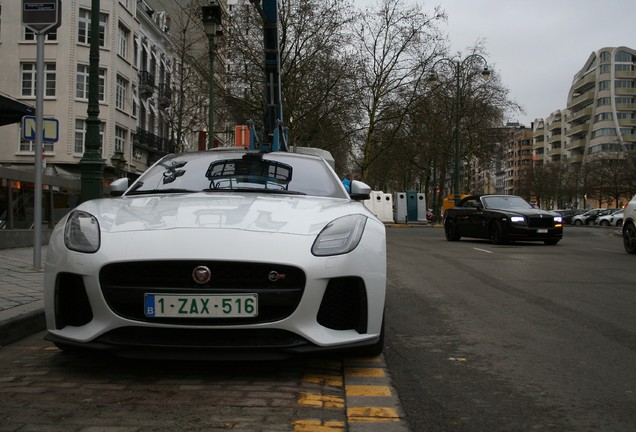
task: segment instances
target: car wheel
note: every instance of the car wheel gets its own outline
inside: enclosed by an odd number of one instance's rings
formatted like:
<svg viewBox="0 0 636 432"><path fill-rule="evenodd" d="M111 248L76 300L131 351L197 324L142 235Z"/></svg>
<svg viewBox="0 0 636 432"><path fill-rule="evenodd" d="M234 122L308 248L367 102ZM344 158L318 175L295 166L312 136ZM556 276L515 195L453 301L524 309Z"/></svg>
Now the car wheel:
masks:
<svg viewBox="0 0 636 432"><path fill-rule="evenodd" d="M505 244L506 242L502 224L498 221L494 221L491 225L490 232L490 239L492 244L499 245Z"/></svg>
<svg viewBox="0 0 636 432"><path fill-rule="evenodd" d="M623 241L624 247L627 253L632 254L636 254L636 226L630 222L624 227L623 232Z"/></svg>
<svg viewBox="0 0 636 432"><path fill-rule="evenodd" d="M448 241L459 241L461 237L458 233L457 228L455 222L451 221L448 221L445 225L445 236Z"/></svg>
<svg viewBox="0 0 636 432"><path fill-rule="evenodd" d="M557 239L551 239L549 240L544 240L544 244L547 245L555 245L560 241Z"/></svg>
<svg viewBox="0 0 636 432"><path fill-rule="evenodd" d="M603 220L601 221L600 221L599 225L602 226L609 226L609 222L607 220Z"/></svg>
<svg viewBox="0 0 636 432"><path fill-rule="evenodd" d="M580 226L582 225L582 221L579 219L576 220L572 223L576 226Z"/></svg>
<svg viewBox="0 0 636 432"><path fill-rule="evenodd" d="M621 227L623 223L623 221L624 220L621 219L617 220L616 225L616 227Z"/></svg>

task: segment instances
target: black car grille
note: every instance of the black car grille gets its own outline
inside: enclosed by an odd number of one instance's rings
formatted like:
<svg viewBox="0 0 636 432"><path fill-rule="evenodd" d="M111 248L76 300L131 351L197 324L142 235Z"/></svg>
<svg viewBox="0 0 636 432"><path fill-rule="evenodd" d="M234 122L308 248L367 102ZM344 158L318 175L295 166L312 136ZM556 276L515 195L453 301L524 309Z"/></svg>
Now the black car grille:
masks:
<svg viewBox="0 0 636 432"><path fill-rule="evenodd" d="M554 217L550 216L544 216L543 217L535 216L528 216L528 226L531 228L554 228Z"/></svg>
<svg viewBox="0 0 636 432"><path fill-rule="evenodd" d="M123 327L111 331L99 337L98 342L121 347L153 347L157 348L164 347L196 348L200 349L205 348L288 348L308 345L307 340L288 331L275 329L265 329L235 330L195 329L132 327Z"/></svg>
<svg viewBox="0 0 636 432"><path fill-rule="evenodd" d="M116 263L105 265L99 274L101 290L110 308L119 315L133 320L149 322L191 325L231 324L249 324L276 321L289 316L299 304L305 287L306 277L303 271L296 267L277 264L192 260L182 261L155 261ZM237 318L194 318L146 317L144 313L144 297L146 293L167 294L241 294L254 293L258 295L258 316ZM197 266L207 266L211 271L213 277L207 284L199 284L194 281L193 272ZM277 275L274 281L270 280L270 273Z"/></svg>

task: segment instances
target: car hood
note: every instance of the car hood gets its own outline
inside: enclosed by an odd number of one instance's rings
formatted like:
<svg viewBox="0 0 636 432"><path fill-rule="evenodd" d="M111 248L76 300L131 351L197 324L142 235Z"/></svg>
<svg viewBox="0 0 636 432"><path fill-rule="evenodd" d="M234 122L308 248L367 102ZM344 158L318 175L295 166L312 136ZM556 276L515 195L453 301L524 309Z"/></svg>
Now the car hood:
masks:
<svg viewBox="0 0 636 432"><path fill-rule="evenodd" d="M195 193L183 194L140 196L93 200L84 203L76 209L90 213L98 219L102 232L114 233L147 230L159 230L201 228L229 229L309 235L314 235L320 232L330 221L349 214L362 214L375 219L363 204L351 200L319 197L243 194Z"/></svg>

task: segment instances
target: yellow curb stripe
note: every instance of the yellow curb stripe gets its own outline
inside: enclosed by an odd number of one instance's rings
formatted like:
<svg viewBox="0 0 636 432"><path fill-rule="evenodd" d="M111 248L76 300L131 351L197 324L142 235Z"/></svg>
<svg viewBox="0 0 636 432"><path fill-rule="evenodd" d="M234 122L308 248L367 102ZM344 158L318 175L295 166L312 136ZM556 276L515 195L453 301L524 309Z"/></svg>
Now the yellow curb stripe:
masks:
<svg viewBox="0 0 636 432"><path fill-rule="evenodd" d="M401 421L396 409L387 407L352 407L347 409L347 418L352 422L388 422Z"/></svg>
<svg viewBox="0 0 636 432"><path fill-rule="evenodd" d="M391 396L391 389L387 386L382 386L360 385L348 385L345 387L346 395L349 396L367 396L372 397Z"/></svg>
<svg viewBox="0 0 636 432"><path fill-rule="evenodd" d="M307 406L319 408L344 408L345 404L344 399L340 397L308 393L301 393L298 400L298 404L302 406Z"/></svg>
<svg viewBox="0 0 636 432"><path fill-rule="evenodd" d="M345 376L358 377L384 377L385 375L384 369L380 368L346 368L345 371Z"/></svg>
<svg viewBox="0 0 636 432"><path fill-rule="evenodd" d="M294 432L343 432L345 427L345 423L340 421L327 421L323 422L319 420L298 420L294 422Z"/></svg>
<svg viewBox="0 0 636 432"><path fill-rule="evenodd" d="M304 382L322 385L327 385L333 387L339 387L339 388L343 387L343 377L339 376L320 374L306 374L303 378Z"/></svg>

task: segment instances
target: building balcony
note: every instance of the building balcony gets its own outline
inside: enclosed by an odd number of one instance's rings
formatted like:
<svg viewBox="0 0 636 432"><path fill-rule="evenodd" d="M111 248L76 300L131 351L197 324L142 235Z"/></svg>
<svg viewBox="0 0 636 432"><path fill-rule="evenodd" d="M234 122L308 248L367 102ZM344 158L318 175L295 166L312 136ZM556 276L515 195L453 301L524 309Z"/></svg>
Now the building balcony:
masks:
<svg viewBox="0 0 636 432"><path fill-rule="evenodd" d="M586 134L589 130L590 125L588 123L584 123L574 126L573 126L568 130L567 135L569 136L573 136L581 134Z"/></svg>
<svg viewBox="0 0 636 432"><path fill-rule="evenodd" d="M615 94L618 95L636 95L636 88L631 88L619 87L615 89Z"/></svg>
<svg viewBox="0 0 636 432"><path fill-rule="evenodd" d="M592 90L572 98L567 108L573 112L592 104L594 101L594 91Z"/></svg>
<svg viewBox="0 0 636 432"><path fill-rule="evenodd" d="M157 86L158 90L158 103L160 107L164 108L170 106L172 94L172 90L169 84L162 83Z"/></svg>
<svg viewBox="0 0 636 432"><path fill-rule="evenodd" d="M154 93L155 87L155 79L153 75L147 71L139 71L139 88L140 96L145 97L150 97Z"/></svg>
<svg viewBox="0 0 636 432"><path fill-rule="evenodd" d="M616 110L619 111L636 111L636 104L617 104L616 106Z"/></svg>
<svg viewBox="0 0 636 432"><path fill-rule="evenodd" d="M574 138L576 139L571 139L567 147L569 150L580 148L585 148L585 147L587 140L584 138Z"/></svg>
<svg viewBox="0 0 636 432"><path fill-rule="evenodd" d="M561 129L562 125L562 124L561 120L551 123L548 127L548 130L552 131L553 130Z"/></svg>
<svg viewBox="0 0 636 432"><path fill-rule="evenodd" d="M578 81L573 84L573 91L577 93L583 93L588 90L594 87L596 82L596 74L590 73Z"/></svg>
<svg viewBox="0 0 636 432"><path fill-rule="evenodd" d="M560 155L562 151L563 150L559 147L555 147L557 148L552 148L548 149L547 154L547 155L551 157L556 155Z"/></svg>
<svg viewBox="0 0 636 432"><path fill-rule="evenodd" d="M133 137L133 144L149 152L157 154L161 156L175 151L175 146L173 141L165 138L160 137L138 127Z"/></svg>
<svg viewBox="0 0 636 432"><path fill-rule="evenodd" d="M581 122L591 118L593 110L592 107L587 107L577 111L572 114L572 119L570 119L574 122Z"/></svg>
<svg viewBox="0 0 636 432"><path fill-rule="evenodd" d="M619 119L618 124L619 122L619 127L636 127L636 118L632 118L634 119Z"/></svg>
<svg viewBox="0 0 636 432"><path fill-rule="evenodd" d="M617 79L628 78L629 80L629 78L633 79L636 78L636 71L617 71L616 70L615 75Z"/></svg>
<svg viewBox="0 0 636 432"><path fill-rule="evenodd" d="M562 140L562 135L555 135L548 138L548 144L553 144L559 142L559 144Z"/></svg>
<svg viewBox="0 0 636 432"><path fill-rule="evenodd" d="M583 154L571 154L567 161L570 163L582 163L583 159Z"/></svg>

